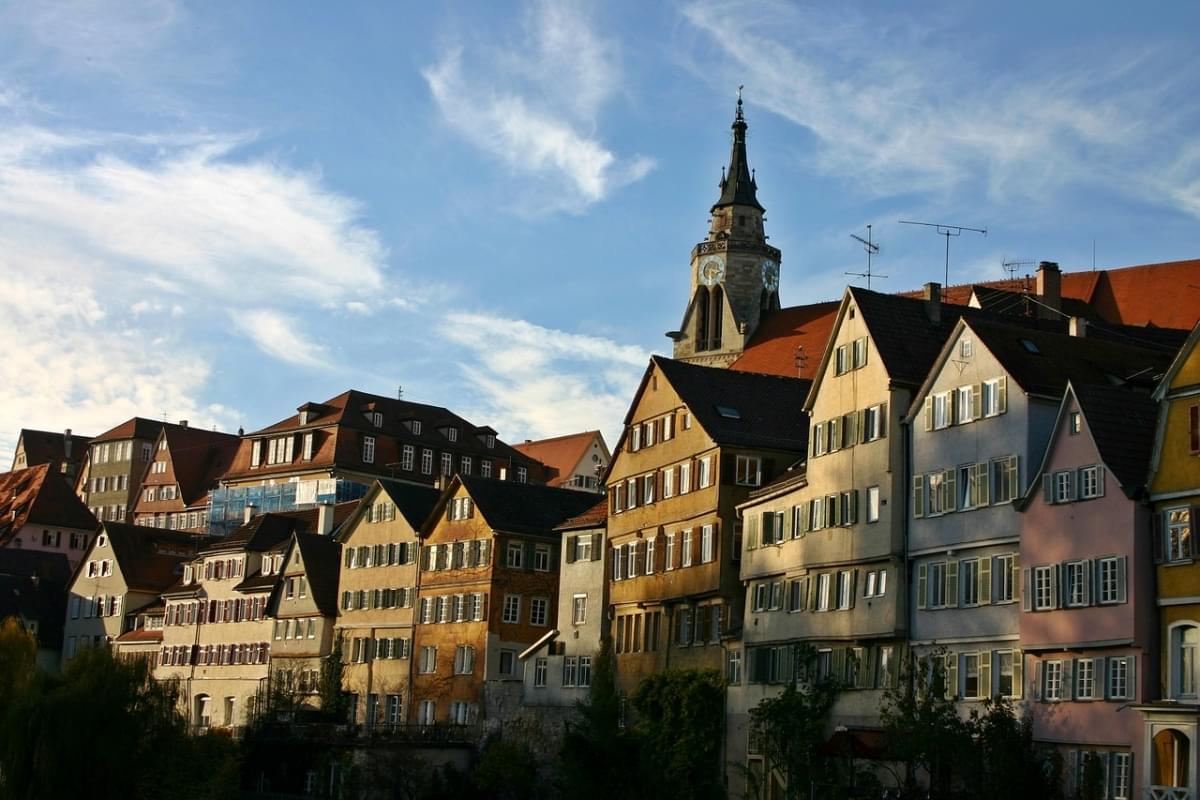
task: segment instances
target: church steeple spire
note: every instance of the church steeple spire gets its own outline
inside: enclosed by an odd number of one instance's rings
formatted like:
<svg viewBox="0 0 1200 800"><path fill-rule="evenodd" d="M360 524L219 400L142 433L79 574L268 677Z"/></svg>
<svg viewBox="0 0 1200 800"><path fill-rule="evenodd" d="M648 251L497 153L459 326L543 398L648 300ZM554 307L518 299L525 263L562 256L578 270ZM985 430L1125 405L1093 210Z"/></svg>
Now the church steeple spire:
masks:
<svg viewBox="0 0 1200 800"><path fill-rule="evenodd" d="M743 114L743 103L739 86L735 118L732 127L733 137L729 168L723 171L720 184L721 194L717 203L713 205L712 210L733 205L740 205L752 207L761 211L766 210L757 202L755 177L749 168L746 152L746 131L748 127Z"/></svg>

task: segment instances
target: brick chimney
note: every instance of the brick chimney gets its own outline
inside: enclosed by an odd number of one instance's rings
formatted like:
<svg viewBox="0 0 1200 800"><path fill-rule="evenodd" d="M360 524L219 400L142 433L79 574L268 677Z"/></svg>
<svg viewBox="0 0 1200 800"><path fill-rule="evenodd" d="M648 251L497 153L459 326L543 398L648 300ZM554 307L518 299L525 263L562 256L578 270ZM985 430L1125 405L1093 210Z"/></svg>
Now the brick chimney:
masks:
<svg viewBox="0 0 1200 800"><path fill-rule="evenodd" d="M68 428L64 430L64 458L70 461L72 454L72 430Z"/></svg>
<svg viewBox="0 0 1200 800"><path fill-rule="evenodd" d="M332 533L334 522L334 506L330 503L326 502L318 505L317 530L318 535L327 536Z"/></svg>
<svg viewBox="0 0 1200 800"><path fill-rule="evenodd" d="M936 282L929 282L924 284L924 297L926 308L926 313L931 322L937 323L941 321L941 284Z"/></svg>
<svg viewBox="0 0 1200 800"><path fill-rule="evenodd" d="M1087 330L1087 320L1082 317L1073 316L1069 318L1068 327L1068 331L1071 336L1085 339Z"/></svg>
<svg viewBox="0 0 1200 800"><path fill-rule="evenodd" d="M244 509L244 514L243 523L249 523L254 515L255 509L256 511L256 506L252 504L247 504Z"/></svg>
<svg viewBox="0 0 1200 800"><path fill-rule="evenodd" d="M1039 301L1044 305L1038 306L1038 316L1043 318L1054 319L1060 315L1055 313L1061 309L1061 273L1057 262L1041 261L1038 267L1036 279L1036 291Z"/></svg>
<svg viewBox="0 0 1200 800"><path fill-rule="evenodd" d="M179 426L183 428L187 428L189 423L189 421L185 419L186 420L180 420L179 422Z"/></svg>

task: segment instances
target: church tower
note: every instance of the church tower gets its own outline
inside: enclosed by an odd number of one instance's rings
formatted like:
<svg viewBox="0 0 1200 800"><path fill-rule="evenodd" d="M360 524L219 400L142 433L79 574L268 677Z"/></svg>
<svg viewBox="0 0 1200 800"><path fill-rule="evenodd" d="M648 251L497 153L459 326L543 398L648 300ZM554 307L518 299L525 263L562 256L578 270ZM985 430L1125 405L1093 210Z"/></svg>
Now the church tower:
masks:
<svg viewBox="0 0 1200 800"><path fill-rule="evenodd" d="M727 367L739 357L766 312L779 308L778 289L780 251L767 244L763 226L764 209L756 198L756 179L748 164L746 150L746 124L739 90L735 119L732 126L732 146L729 167L722 174L719 199L711 208L710 229L706 239L693 248L691 256L690 298L680 330L666 334L674 340L674 358L709 366Z"/></svg>

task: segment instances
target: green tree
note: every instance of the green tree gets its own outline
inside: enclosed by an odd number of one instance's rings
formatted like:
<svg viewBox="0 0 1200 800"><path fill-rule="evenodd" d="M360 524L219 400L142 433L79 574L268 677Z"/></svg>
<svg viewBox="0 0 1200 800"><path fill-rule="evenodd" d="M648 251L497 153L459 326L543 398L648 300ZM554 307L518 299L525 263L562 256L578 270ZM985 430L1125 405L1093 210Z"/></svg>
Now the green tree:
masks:
<svg viewBox="0 0 1200 800"><path fill-rule="evenodd" d="M897 686L886 691L880 713L888 752L904 766L903 789L906 796L915 797L918 792L918 773L922 771L928 775L930 796L934 798L950 797L955 781L955 770L973 762L971 728L959 715L954 697L946 691L945 681L944 652L937 652L923 657L910 656L905 663Z"/></svg>
<svg viewBox="0 0 1200 800"><path fill-rule="evenodd" d="M840 682L833 675L787 684L780 695L763 700L749 712L755 738L770 770L778 772L786 785L787 799L806 798L813 783L829 783L833 766L819 751L826 738L826 729L830 712L841 690ZM794 675L816 676L816 652L809 646L797 651Z"/></svg>
<svg viewBox="0 0 1200 800"><path fill-rule="evenodd" d="M966 782L971 796L986 800L1004 800L1011 797L1035 797L1048 799L1056 796L1057 788L1049 777L1053 774L1044 751L1034 744L1031 718L1018 719L1011 701L1000 696L985 701L983 712L973 711L968 721L974 751Z"/></svg>
<svg viewBox="0 0 1200 800"><path fill-rule="evenodd" d="M339 633L334 640L331 652L321 665L318 692L322 711L331 719L340 722L345 720L347 712L347 697L343 689L344 656L343 645L343 638Z"/></svg>
<svg viewBox="0 0 1200 800"><path fill-rule="evenodd" d="M1088 752L1084 757L1082 774L1075 792L1075 800L1102 800L1106 796L1105 787L1105 773L1103 763L1100 757L1095 752Z"/></svg>
<svg viewBox="0 0 1200 800"><path fill-rule="evenodd" d="M641 682L631 701L637 714L635 730L642 749L654 757L652 768L644 773L650 777L647 786L654 796L663 800L716 798L724 796L722 775L725 703L725 680L717 670L668 670L650 676Z"/></svg>
<svg viewBox="0 0 1200 800"><path fill-rule="evenodd" d="M9 708L23 693L27 692L38 677L36 661L37 651L37 643L35 637L25 629L17 617L9 617L0 622L0 711Z"/></svg>

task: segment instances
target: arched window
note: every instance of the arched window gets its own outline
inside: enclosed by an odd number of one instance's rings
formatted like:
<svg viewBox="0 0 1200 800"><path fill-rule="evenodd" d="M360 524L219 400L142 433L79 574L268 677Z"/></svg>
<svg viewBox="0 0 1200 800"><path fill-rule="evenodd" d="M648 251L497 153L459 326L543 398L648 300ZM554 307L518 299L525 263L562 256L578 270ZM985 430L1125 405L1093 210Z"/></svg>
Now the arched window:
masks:
<svg viewBox="0 0 1200 800"><path fill-rule="evenodd" d="M694 308L696 312L696 350L701 351L710 349L709 341L710 295L708 288L701 286L697 291L694 304Z"/></svg>
<svg viewBox="0 0 1200 800"><path fill-rule="evenodd" d="M1152 746L1153 768L1151 778L1152 785L1170 787L1188 787L1188 767L1190 758L1188 737L1175 729L1165 729L1160 731L1153 737Z"/></svg>
<svg viewBox="0 0 1200 800"><path fill-rule="evenodd" d="M708 337L709 349L718 349L721 345L723 310L723 289L719 286L712 288L710 310L708 316Z"/></svg>

